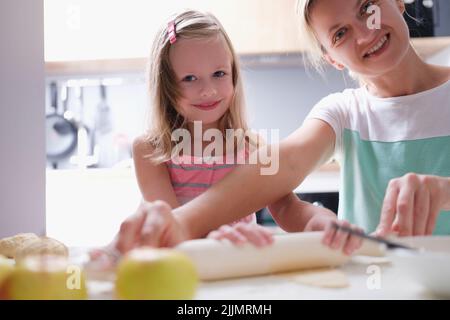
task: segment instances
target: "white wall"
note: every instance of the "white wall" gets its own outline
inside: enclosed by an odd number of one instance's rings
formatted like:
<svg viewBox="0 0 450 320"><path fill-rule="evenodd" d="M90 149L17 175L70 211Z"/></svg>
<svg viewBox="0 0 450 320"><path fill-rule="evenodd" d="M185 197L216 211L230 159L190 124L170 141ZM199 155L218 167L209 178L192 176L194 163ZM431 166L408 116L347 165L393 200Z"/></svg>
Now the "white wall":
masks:
<svg viewBox="0 0 450 320"><path fill-rule="evenodd" d="M2 44L0 51L0 150L0 237L8 236L21 232L34 232L40 234L45 233L45 157L44 106L44 42L43 19L43 0L0 0L0 40Z"/></svg>
<svg viewBox="0 0 450 320"><path fill-rule="evenodd" d="M267 68L263 67L244 69L244 84L248 109L250 127L254 129L280 129L280 139L284 138L301 126L303 121L313 106L322 98L331 93L342 91L345 87L353 87L356 85L346 72L340 72L327 68L324 76L319 75L315 70L307 69L300 67L275 67Z"/></svg>

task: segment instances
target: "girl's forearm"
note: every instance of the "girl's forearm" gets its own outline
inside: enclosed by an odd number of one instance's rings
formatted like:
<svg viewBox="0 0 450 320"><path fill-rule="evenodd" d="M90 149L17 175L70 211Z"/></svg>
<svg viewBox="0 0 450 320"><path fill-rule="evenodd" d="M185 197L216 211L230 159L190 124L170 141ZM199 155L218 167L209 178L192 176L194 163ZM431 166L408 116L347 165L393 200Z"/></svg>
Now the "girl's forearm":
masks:
<svg viewBox="0 0 450 320"><path fill-rule="evenodd" d="M279 154L271 161L277 161L278 169L273 175L262 175L263 168L268 168L259 161L257 164L239 166L218 183L199 196L188 203L174 210L174 212L185 230L189 238L197 238L205 236L208 232L222 225L239 219L276 201L290 192L301 183L306 176L319 165L327 160L333 152L335 135L333 129L322 121L316 120L304 125L292 135L279 144ZM265 146L261 148L270 148L270 146Z"/></svg>

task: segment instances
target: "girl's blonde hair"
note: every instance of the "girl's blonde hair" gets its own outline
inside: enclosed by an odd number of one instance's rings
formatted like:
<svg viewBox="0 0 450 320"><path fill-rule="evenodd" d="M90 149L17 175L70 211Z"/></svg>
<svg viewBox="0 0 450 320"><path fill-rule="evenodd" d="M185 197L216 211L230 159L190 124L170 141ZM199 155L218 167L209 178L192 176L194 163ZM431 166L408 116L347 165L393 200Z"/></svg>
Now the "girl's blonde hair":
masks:
<svg viewBox="0 0 450 320"><path fill-rule="evenodd" d="M187 128L187 121L177 110L177 101L181 96L169 58L170 43L168 25L166 24L159 30L153 44L149 63L148 80L151 108L148 118L147 131L144 140L153 146L154 152L148 157L156 163L161 163L170 159L175 143L171 138L172 132L179 128ZM214 15L192 10L188 10L175 15L169 20L175 24L176 39L202 39L222 35L232 55L232 80L234 88L234 93L229 108L219 121L219 129L225 134L225 129L248 129L245 113L245 103L238 59L229 37L221 24Z"/></svg>

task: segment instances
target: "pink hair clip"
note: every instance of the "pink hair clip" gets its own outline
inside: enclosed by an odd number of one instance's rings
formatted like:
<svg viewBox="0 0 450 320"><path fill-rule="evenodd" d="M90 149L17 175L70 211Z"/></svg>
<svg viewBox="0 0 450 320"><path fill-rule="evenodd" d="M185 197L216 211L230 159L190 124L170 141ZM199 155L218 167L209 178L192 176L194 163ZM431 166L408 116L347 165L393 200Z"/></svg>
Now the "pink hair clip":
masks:
<svg viewBox="0 0 450 320"><path fill-rule="evenodd" d="M170 43L173 44L175 43L177 39L176 38L176 34L175 23L176 22L172 21L168 23L168 32Z"/></svg>

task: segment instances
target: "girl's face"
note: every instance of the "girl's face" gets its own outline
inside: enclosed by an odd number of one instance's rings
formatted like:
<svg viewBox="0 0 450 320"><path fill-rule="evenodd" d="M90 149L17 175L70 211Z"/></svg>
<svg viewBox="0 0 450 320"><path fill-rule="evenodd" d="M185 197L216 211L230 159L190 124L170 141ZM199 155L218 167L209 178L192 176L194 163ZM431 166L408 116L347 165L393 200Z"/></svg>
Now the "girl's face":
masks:
<svg viewBox="0 0 450 320"><path fill-rule="evenodd" d="M407 25L403 17L404 7L403 0L379 0L375 1L363 0L335 0L331 1L317 0L313 5L310 12L311 20L311 25L325 51L325 59L338 69L342 70L346 67L356 73L368 77L375 77L386 73L399 64L408 51L409 47L409 33ZM376 15L371 16L367 9L373 5L378 10L380 19L377 26Z"/></svg>
<svg viewBox="0 0 450 320"><path fill-rule="evenodd" d="M169 56L170 62L174 71L177 83L182 96L178 99L178 111L189 121L201 121L209 127L216 127L220 118L225 114L229 107L234 93L234 88L232 78L232 55L222 35L205 39L178 39L170 49Z"/></svg>

